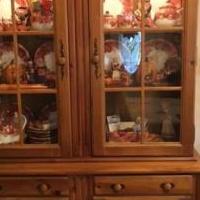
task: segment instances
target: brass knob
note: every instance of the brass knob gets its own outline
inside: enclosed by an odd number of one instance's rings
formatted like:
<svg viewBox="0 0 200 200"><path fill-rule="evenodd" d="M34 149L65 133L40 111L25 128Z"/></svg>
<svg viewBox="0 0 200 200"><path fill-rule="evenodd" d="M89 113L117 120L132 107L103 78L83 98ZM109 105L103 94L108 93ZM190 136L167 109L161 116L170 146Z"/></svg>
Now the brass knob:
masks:
<svg viewBox="0 0 200 200"><path fill-rule="evenodd" d="M99 56L98 55L94 55L92 60L93 64L96 64L94 65L99 64L100 60Z"/></svg>
<svg viewBox="0 0 200 200"><path fill-rule="evenodd" d="M66 60L65 57L58 57L58 64L61 65L65 65L66 64Z"/></svg>
<svg viewBox="0 0 200 200"><path fill-rule="evenodd" d="M176 186L172 183L163 183L162 185L161 183L161 188L162 188L164 192L169 192Z"/></svg>
<svg viewBox="0 0 200 200"><path fill-rule="evenodd" d="M47 193L50 189L50 186L46 184L41 184L38 186L38 190L43 194Z"/></svg>
<svg viewBox="0 0 200 200"><path fill-rule="evenodd" d="M125 186L122 184L114 184L110 187L112 188L114 192L120 192L124 190Z"/></svg>

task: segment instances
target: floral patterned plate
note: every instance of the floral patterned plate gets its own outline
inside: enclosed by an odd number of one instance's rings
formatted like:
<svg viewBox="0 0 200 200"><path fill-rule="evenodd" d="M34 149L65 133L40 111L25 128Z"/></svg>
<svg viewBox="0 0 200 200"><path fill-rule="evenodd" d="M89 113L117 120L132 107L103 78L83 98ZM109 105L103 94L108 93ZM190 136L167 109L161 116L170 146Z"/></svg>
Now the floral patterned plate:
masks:
<svg viewBox="0 0 200 200"><path fill-rule="evenodd" d="M147 41L145 44L146 62L144 68L145 79L145 83L149 85L150 84L156 83L161 84L161 83L166 84L165 81L167 78L169 69L175 73L180 70L181 64L180 58L178 54L178 51L174 44L164 39L154 39Z"/></svg>

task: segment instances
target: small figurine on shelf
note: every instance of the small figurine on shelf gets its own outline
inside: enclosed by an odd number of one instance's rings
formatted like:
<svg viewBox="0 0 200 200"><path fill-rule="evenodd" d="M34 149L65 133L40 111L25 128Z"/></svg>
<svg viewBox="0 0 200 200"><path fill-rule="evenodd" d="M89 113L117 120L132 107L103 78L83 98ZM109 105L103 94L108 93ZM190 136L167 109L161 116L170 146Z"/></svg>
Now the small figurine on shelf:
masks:
<svg viewBox="0 0 200 200"><path fill-rule="evenodd" d="M30 29L31 24L30 20L31 14L30 9L27 7L18 7L15 11L16 21L17 29L20 31L26 31Z"/></svg>
<svg viewBox="0 0 200 200"><path fill-rule="evenodd" d="M150 27L155 27L155 25L152 19L151 14L152 7L151 2L151 0L145 0L144 9L145 14L144 12L145 22L145 26Z"/></svg>
<svg viewBox="0 0 200 200"><path fill-rule="evenodd" d="M176 85L180 85L181 81L181 59L177 57L171 57L170 59L169 57L165 63L164 70L165 79L168 84Z"/></svg>
<svg viewBox="0 0 200 200"><path fill-rule="evenodd" d="M144 18L145 18L144 20L145 26L150 27L155 27L155 25L152 19L151 14L152 5L151 4L151 0L145 0L144 9ZM140 25L142 20L142 5L140 1L139 0L137 8L134 13L136 17L136 19L138 23L138 25Z"/></svg>
<svg viewBox="0 0 200 200"><path fill-rule="evenodd" d="M133 81L130 76L127 72L123 71L122 73L121 71L121 78L123 86L127 87L131 85L133 82Z"/></svg>
<svg viewBox="0 0 200 200"><path fill-rule="evenodd" d="M139 116L136 118L136 122L133 127L133 132L139 134L141 134L141 131L142 127L141 129L142 121L142 120L140 116Z"/></svg>
<svg viewBox="0 0 200 200"><path fill-rule="evenodd" d="M164 114L164 116L162 122L161 135L163 139L169 141L174 140L175 136L175 129L173 125L173 121L172 117L170 113L170 106L169 102L165 101L164 101L162 102L161 103L162 110Z"/></svg>
<svg viewBox="0 0 200 200"><path fill-rule="evenodd" d="M113 69L112 73L112 77L113 81L120 81L121 77L121 68L120 64L116 62L115 64L115 61L112 65L112 69Z"/></svg>

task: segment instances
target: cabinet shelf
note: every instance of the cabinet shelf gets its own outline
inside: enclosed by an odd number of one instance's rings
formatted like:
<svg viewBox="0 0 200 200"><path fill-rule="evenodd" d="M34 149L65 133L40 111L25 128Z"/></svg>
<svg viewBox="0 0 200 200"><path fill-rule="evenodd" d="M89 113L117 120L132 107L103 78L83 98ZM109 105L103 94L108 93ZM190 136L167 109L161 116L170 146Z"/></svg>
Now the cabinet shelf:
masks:
<svg viewBox="0 0 200 200"><path fill-rule="evenodd" d="M141 91L142 88L140 87L114 87L112 88L105 88L105 92L137 92Z"/></svg>
<svg viewBox="0 0 200 200"><path fill-rule="evenodd" d="M111 92L138 92L142 91L142 87L114 87L112 88L105 88L105 92L108 92L106 93ZM144 87L144 90L147 91L181 91L182 89L182 87L176 86L164 86L160 87Z"/></svg>
<svg viewBox="0 0 200 200"><path fill-rule="evenodd" d="M182 89L182 87L177 86L179 87L175 86L174 87L172 86L161 86L159 87L145 87L144 90L147 91L181 91Z"/></svg>
<svg viewBox="0 0 200 200"><path fill-rule="evenodd" d="M0 36L9 36L13 35L14 32L12 31L0 31Z"/></svg>
<svg viewBox="0 0 200 200"><path fill-rule="evenodd" d="M54 31L20 31L15 33L18 35L27 36L54 36Z"/></svg>
<svg viewBox="0 0 200 200"><path fill-rule="evenodd" d="M55 149L59 148L59 145L57 144L22 144L16 143L14 144L6 144L0 145L0 149L21 149L23 146L23 149L37 149L39 147L40 149L44 149L55 148Z"/></svg>
<svg viewBox="0 0 200 200"><path fill-rule="evenodd" d="M151 33L164 33L162 32L166 33L181 32L185 29L182 27L161 27L159 28L145 28L145 32L148 33L148 32Z"/></svg>
<svg viewBox="0 0 200 200"><path fill-rule="evenodd" d="M0 34L0 36L11 36L15 34L21 36L54 36L55 32L54 34L54 31L1 31Z"/></svg>
<svg viewBox="0 0 200 200"><path fill-rule="evenodd" d="M139 28L120 28L106 29L105 27L104 32L105 33L112 33L110 34L115 33L130 33L141 32L141 29Z"/></svg>
<svg viewBox="0 0 200 200"><path fill-rule="evenodd" d="M144 29L146 33L161 33L165 32L166 33L181 32L185 29L182 27L158 27L154 28L146 28ZM104 33L109 33L113 34L118 33L131 33L140 32L143 30L139 28L117 28L109 29L105 28L104 31Z"/></svg>
<svg viewBox="0 0 200 200"><path fill-rule="evenodd" d="M56 89L48 88L46 88L48 87L43 85L37 84L31 85L23 84L25 85L20 85L20 87L18 88L16 84L1 84L0 87L0 94L17 94L18 90L19 89L20 93L27 94L25 93L30 94L56 94L57 92L57 90Z"/></svg>

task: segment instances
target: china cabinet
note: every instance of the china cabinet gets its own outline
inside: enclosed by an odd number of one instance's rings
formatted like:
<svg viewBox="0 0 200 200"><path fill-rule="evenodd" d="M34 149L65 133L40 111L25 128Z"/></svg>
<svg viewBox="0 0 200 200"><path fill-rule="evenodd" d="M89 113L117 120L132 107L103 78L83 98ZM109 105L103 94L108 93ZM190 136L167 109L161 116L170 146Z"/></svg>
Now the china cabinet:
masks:
<svg viewBox="0 0 200 200"><path fill-rule="evenodd" d="M199 155L193 150L194 134L194 96L194 79L196 51L197 0L57 0L0 0L0 186L0 200L127 200L200 200L200 162Z"/></svg>
<svg viewBox="0 0 200 200"><path fill-rule="evenodd" d="M67 26L62 26L66 23L65 16L65 7L60 6L60 3L51 0L45 1L15 0L0 0L0 7L1 11L0 16L0 64L1 68L0 79L0 108L1 112L0 121L0 157L56 157L70 155L71 134L70 121L70 88L67 65L68 61L67 34ZM65 0L61 4L66 5Z"/></svg>

